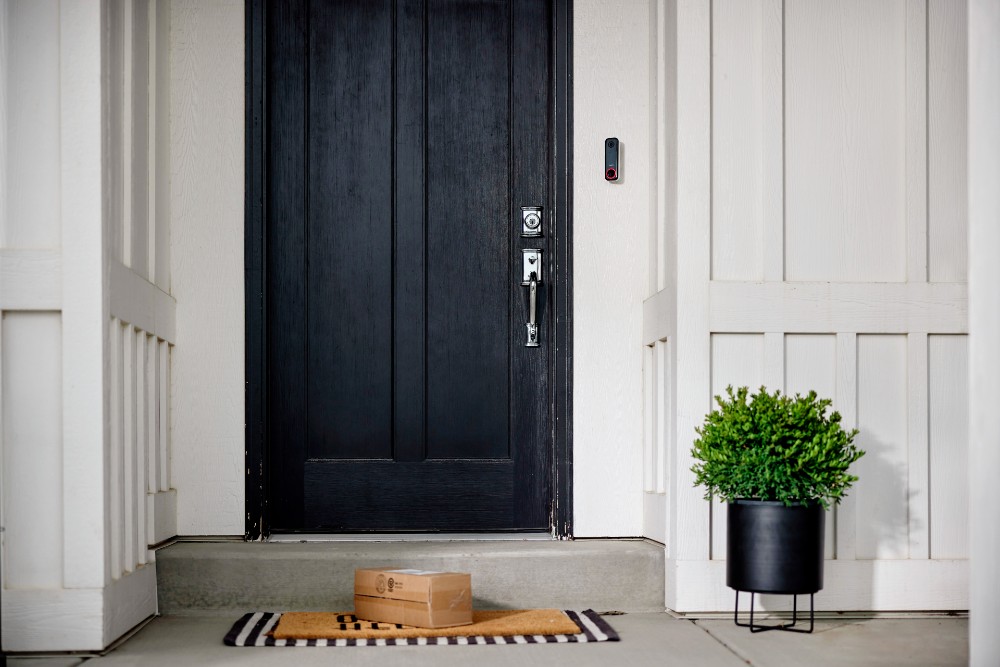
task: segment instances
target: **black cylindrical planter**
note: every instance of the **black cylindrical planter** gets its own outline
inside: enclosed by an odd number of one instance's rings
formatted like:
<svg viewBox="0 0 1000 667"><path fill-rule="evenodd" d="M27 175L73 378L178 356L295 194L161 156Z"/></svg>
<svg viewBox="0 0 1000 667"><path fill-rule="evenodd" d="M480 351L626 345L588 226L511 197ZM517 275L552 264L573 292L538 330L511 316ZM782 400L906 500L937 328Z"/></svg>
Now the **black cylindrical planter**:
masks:
<svg viewBox="0 0 1000 667"><path fill-rule="evenodd" d="M738 591L783 594L812 594L822 589L823 582L825 510L818 504L787 506L778 501L737 500L728 504L727 549L727 585Z"/></svg>

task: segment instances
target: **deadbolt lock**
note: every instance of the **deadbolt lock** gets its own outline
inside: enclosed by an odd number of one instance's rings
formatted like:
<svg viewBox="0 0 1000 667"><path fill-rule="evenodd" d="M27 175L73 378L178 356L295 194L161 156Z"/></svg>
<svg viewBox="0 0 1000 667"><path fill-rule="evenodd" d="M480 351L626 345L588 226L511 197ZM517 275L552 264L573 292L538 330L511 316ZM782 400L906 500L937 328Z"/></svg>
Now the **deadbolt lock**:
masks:
<svg viewBox="0 0 1000 667"><path fill-rule="evenodd" d="M521 237L538 237L542 236L542 207L538 206L521 206L522 218L522 226Z"/></svg>

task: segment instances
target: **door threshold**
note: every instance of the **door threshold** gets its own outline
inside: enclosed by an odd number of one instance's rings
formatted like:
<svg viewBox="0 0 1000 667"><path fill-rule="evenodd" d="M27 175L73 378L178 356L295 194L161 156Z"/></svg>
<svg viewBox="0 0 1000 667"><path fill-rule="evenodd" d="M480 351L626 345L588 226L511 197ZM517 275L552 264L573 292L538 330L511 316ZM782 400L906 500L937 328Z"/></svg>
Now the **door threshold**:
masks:
<svg viewBox="0 0 1000 667"><path fill-rule="evenodd" d="M551 541L555 539L548 533L534 532L532 533L421 533L349 534L273 534L267 538L266 542L279 543L326 542L433 542L466 541Z"/></svg>

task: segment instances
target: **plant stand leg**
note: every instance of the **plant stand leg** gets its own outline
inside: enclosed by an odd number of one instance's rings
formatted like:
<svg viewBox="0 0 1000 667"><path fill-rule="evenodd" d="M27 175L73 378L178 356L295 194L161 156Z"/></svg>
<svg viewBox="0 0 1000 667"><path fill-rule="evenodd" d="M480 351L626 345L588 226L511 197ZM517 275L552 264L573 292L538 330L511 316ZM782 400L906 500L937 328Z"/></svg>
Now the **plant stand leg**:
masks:
<svg viewBox="0 0 1000 667"><path fill-rule="evenodd" d="M793 595L793 618L790 624L763 625L755 624L754 619L755 593L751 591L751 597L750 618L749 623L742 623L738 620L739 606L739 595L740 591L736 590L734 617L734 622L737 626L750 628L752 633L762 632L772 630L778 630L790 632L807 633L812 633L814 629L814 594L810 594L810 603L809 630L794 627L797 622L797 595Z"/></svg>

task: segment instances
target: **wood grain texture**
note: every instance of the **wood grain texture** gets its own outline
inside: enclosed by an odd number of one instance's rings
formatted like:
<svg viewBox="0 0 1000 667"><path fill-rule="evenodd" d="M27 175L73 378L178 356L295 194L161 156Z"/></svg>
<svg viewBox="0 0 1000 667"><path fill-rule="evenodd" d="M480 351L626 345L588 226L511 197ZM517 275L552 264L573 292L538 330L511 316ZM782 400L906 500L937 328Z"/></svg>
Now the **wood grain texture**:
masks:
<svg viewBox="0 0 1000 667"><path fill-rule="evenodd" d="M929 558L929 513L931 498L928 441L929 402L928 393L929 372L928 367L928 335L917 331L907 335L907 365L906 369L907 415L907 478L909 555L910 559Z"/></svg>
<svg viewBox="0 0 1000 667"><path fill-rule="evenodd" d="M60 202L60 76L59 3L31 2L7 3L6 29L7 49L3 59L6 72L6 156L7 162L4 203L6 213L0 233L0 248L57 248L61 245Z"/></svg>
<svg viewBox="0 0 1000 667"><path fill-rule="evenodd" d="M130 78L126 113L129 117L128 130L130 134L127 143L131 151L126 157L125 168L129 185L129 196L130 246L128 264L133 271L146 279L150 278L150 251L151 221L149 215L149 180L151 156L149 142L150 110L150 92L149 63L150 57L149 20L150 0L128 0L131 7L130 24L126 26L126 38L130 43L130 60L127 72Z"/></svg>
<svg viewBox="0 0 1000 667"><path fill-rule="evenodd" d="M170 442L171 435L170 424L170 396L171 390L170 367L170 345L165 341L159 341L160 352L158 357L160 366L158 377L159 382L158 393L157 419L158 435L158 456L160 461L158 478L160 491L165 491L171 488L170 470L172 460ZM176 503L173 508L176 513ZM174 520L176 526L176 514Z"/></svg>
<svg viewBox="0 0 1000 667"><path fill-rule="evenodd" d="M56 250L26 250L0 249L0 310L60 310L62 305L62 254Z"/></svg>
<svg viewBox="0 0 1000 667"><path fill-rule="evenodd" d="M105 490L103 482L105 467L105 413L106 389L105 342L107 320L105 258L111 255L104 234L103 126L102 108L102 8L85 0L66 0L60 3L60 130L61 142L60 203L63 256L62 271L62 365L63 441L73 446L64 448L62 464L64 553L63 585L67 587L99 587L105 583Z"/></svg>
<svg viewBox="0 0 1000 667"><path fill-rule="evenodd" d="M647 344L643 349L643 420L644 425L643 438L643 490L647 493L652 492L655 488L653 469L654 463L656 440L656 407L657 379L655 370L656 366L656 346Z"/></svg>
<svg viewBox="0 0 1000 667"><path fill-rule="evenodd" d="M122 323L115 318L111 318L108 325L109 371L109 399L108 411L109 415L108 436L109 440L108 467L108 547L109 553L107 559L109 570L107 576L107 582L116 579L123 573L124 547L124 479L123 458L124 454L123 413L124 401Z"/></svg>
<svg viewBox="0 0 1000 667"><path fill-rule="evenodd" d="M0 356L2 367L0 398L2 403L4 538L4 598L12 589L59 588L63 585L63 506L62 463L63 459L61 338L59 313L45 312L35 313L9 312L3 314L0 330Z"/></svg>
<svg viewBox="0 0 1000 667"><path fill-rule="evenodd" d="M969 517L969 463L970 445L967 409L969 404L968 375L969 371L968 336L938 336L928 336L929 370L929 455L930 477L928 490L929 504L929 547L931 559L969 558L969 541L972 528Z"/></svg>
<svg viewBox="0 0 1000 667"><path fill-rule="evenodd" d="M761 178L762 182L763 264L763 280L768 281L784 281L785 269L785 132L784 99L785 86L784 73L785 42L784 25L784 0L764 0L761 7L763 13L762 28L763 109Z"/></svg>
<svg viewBox="0 0 1000 667"><path fill-rule="evenodd" d="M927 0L906 2L905 13L905 176L907 266L906 273L908 282L922 282L928 279L928 124L927 72L928 54L927 29Z"/></svg>
<svg viewBox="0 0 1000 667"><path fill-rule="evenodd" d="M907 396L906 392L907 360L906 338L902 336L882 336L858 335L858 446L867 452L856 465L856 473L860 479L855 488L854 494L857 500L856 528L857 534L856 557L860 559L896 559L909 557L908 530L908 493Z"/></svg>
<svg viewBox="0 0 1000 667"><path fill-rule="evenodd" d="M460 9L461 3L443 2L427 4L427 212L427 255L436 265L427 274L427 451L429 457L446 458L461 455L470 442L480 443L472 455L499 458L509 457L509 385L507 381L511 336L515 330L508 307L515 270L494 258L512 258L510 226L509 124L512 120L509 88L492 83L508 80L511 31L509 2L479 3L474 13Z"/></svg>
<svg viewBox="0 0 1000 667"><path fill-rule="evenodd" d="M275 155L305 155L300 190L275 196L272 212L278 214L287 203L303 213L300 259L285 257L269 265L270 275L280 280L303 281L304 309L283 311L272 323L272 335L280 340L286 317L292 317L291 328L304 326L305 362L305 401L292 409L307 418L305 450L309 458L389 458L392 454L393 221L392 195L393 168L392 3L386 0L347 6L303 3L303 23L290 28L304 31L302 52L284 57L281 67L303 85L279 103L294 118L274 116L271 133L287 133Z"/></svg>
<svg viewBox="0 0 1000 667"><path fill-rule="evenodd" d="M713 281L710 285L710 330L718 332L763 331L782 331L806 333L859 332L904 334L912 331L943 333L966 333L968 329L968 289L964 283L870 283L862 282L840 283L761 283Z"/></svg>
<svg viewBox="0 0 1000 667"><path fill-rule="evenodd" d="M169 121L171 105L170 72L170 52L171 48L170 31L170 3L165 0L152 0L154 4L151 13L153 28L151 33L154 49L151 59L154 69L151 75L154 104L151 110L153 155L150 209L156 232L151 234L153 273L151 280L162 290L169 293L171 289L170 257L171 233L170 189L171 167L171 126Z"/></svg>
<svg viewBox="0 0 1000 667"><path fill-rule="evenodd" d="M134 468L128 472L134 477L133 490L135 494L135 565L140 566L146 562L146 552L148 544L146 533L147 510L146 503L147 498L146 431L147 422L146 411L147 404L146 391L148 386L146 345L147 333L141 330L135 330L134 352L135 356L135 420L134 439L131 445L134 452Z"/></svg>
<svg viewBox="0 0 1000 667"><path fill-rule="evenodd" d="M537 242L546 254L537 316L544 326L542 347L525 349L526 294L513 270L521 263L519 204L530 202L552 211L548 178L550 78L546 62L536 57L551 48L552 20L550 3L516 1L467 6L461 3L360 3L335 9L301 2L277 8L269 17L268 91L267 321L272 501L275 530L298 530L339 524L328 489L303 481L304 471L338 459L337 472L351 478L364 474L369 461L464 460L474 476L480 459L512 460L514 480L481 479L484 496L512 492L501 528L541 529L550 525L551 409L549 354L554 317L549 298L553 276L551 232ZM429 493L412 465L393 469L416 477L393 482L415 494L408 518L425 516ZM374 504L350 527L398 525L397 509ZM514 41L511 25L525 25Z"/></svg>
<svg viewBox="0 0 1000 667"><path fill-rule="evenodd" d="M709 306L709 285L711 273L711 134L711 12L707 4L685 0L677 3L677 163L679 168L677 174L677 344L676 386L678 390L676 408L677 441L669 485L674 491L672 501L674 509L668 541L674 557L680 559L706 559L710 557L710 511L701 490L693 487L692 459L689 452L696 427L711 408L712 381ZM673 609L676 593L667 585L667 604Z"/></svg>
<svg viewBox="0 0 1000 667"><path fill-rule="evenodd" d="M122 570L127 573L134 570L137 560L136 541L138 514L135 467L136 463L135 439L136 435L136 372L135 329L130 325L124 323L122 333L122 401L122 485L123 508L122 518L123 528L123 551Z"/></svg>
<svg viewBox="0 0 1000 667"><path fill-rule="evenodd" d="M514 513L514 463L509 460L490 461L485 459L473 462L444 460L419 462L370 461L364 462L312 461L305 463L305 492L312 500L306 508L304 523L307 529L339 532L365 530L407 531L418 525L424 530L472 531L520 528Z"/></svg>
<svg viewBox="0 0 1000 667"><path fill-rule="evenodd" d="M764 276L764 180L775 176L764 169L778 165L765 164L765 105L770 105L770 98L765 98L764 82L765 70L763 50L765 7L769 2L736 0L712 3L712 276L716 280L762 280Z"/></svg>
<svg viewBox="0 0 1000 667"><path fill-rule="evenodd" d="M843 427L849 429L858 428L858 336L853 333L837 333L836 338L836 390L835 405L841 413ZM836 558L852 560L857 556L857 486L847 493L847 496L836 509ZM858 470L856 463L852 470L852 474L857 474Z"/></svg>
<svg viewBox="0 0 1000 667"><path fill-rule="evenodd" d="M929 280L964 282L967 278L968 197L967 192L968 133L967 126L968 72L967 57L967 3L942 0L928 0L927 15L927 80L928 150Z"/></svg>
<svg viewBox="0 0 1000 667"><path fill-rule="evenodd" d="M906 279L905 130L905 3L901 1L871 2L860 0L837 3L809 0L785 5L786 278L797 281L901 281Z"/></svg>
<svg viewBox="0 0 1000 667"><path fill-rule="evenodd" d="M753 394L765 383L766 372L765 359L765 336L761 334L713 334L711 365L712 373L711 392L713 396L721 396L725 398L726 387L731 385L735 390L742 386L747 386ZM719 500L713 500L711 507L711 525L712 535L711 552L713 560L725 559L727 540L727 504ZM768 387L768 391L773 391L775 387ZM713 403L713 409L718 407Z"/></svg>
<svg viewBox="0 0 1000 667"><path fill-rule="evenodd" d="M146 279L116 260L111 260L109 268L109 304L111 315L171 343L176 342L176 332L177 304L174 298Z"/></svg>
<svg viewBox="0 0 1000 667"><path fill-rule="evenodd" d="M835 335L818 335L784 334L784 391L791 396L798 394L806 395L810 391L816 391L819 397L835 400L837 383L837 341ZM834 558L836 551L836 509L830 509L826 515L824 547L826 559ZM838 406L834 404L831 410L837 410Z"/></svg>

